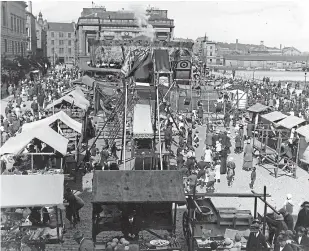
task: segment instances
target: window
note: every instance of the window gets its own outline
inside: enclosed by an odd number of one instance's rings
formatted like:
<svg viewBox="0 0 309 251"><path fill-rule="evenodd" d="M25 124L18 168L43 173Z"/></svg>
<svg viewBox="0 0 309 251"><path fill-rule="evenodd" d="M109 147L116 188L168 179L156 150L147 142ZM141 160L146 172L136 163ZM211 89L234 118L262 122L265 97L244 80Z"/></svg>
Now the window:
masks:
<svg viewBox="0 0 309 251"><path fill-rule="evenodd" d="M68 38L71 38L71 33L68 33Z"/></svg>
<svg viewBox="0 0 309 251"><path fill-rule="evenodd" d="M13 16L11 16L11 29L13 32L13 26L14 28L13 21Z"/></svg>
<svg viewBox="0 0 309 251"><path fill-rule="evenodd" d="M5 2L2 6L3 19L2 20L3 26L7 26L6 13Z"/></svg>
<svg viewBox="0 0 309 251"><path fill-rule="evenodd" d="M59 45L64 45L64 41L63 40L59 40Z"/></svg>
<svg viewBox="0 0 309 251"><path fill-rule="evenodd" d="M210 62L212 62L212 59L210 59Z"/></svg>
<svg viewBox="0 0 309 251"><path fill-rule="evenodd" d="M64 53L64 48L59 48L59 53L62 54Z"/></svg>
<svg viewBox="0 0 309 251"><path fill-rule="evenodd" d="M51 37L54 37L54 32L51 32Z"/></svg>
<svg viewBox="0 0 309 251"><path fill-rule="evenodd" d="M68 46L71 46L71 40L68 41Z"/></svg>
<svg viewBox="0 0 309 251"><path fill-rule="evenodd" d="M14 41L12 41L12 54L14 54Z"/></svg>
<svg viewBox="0 0 309 251"><path fill-rule="evenodd" d="M54 55L55 50L54 52L54 48L51 49L51 50Z"/></svg>
<svg viewBox="0 0 309 251"><path fill-rule="evenodd" d="M51 45L54 45L54 40L51 40Z"/></svg>
<svg viewBox="0 0 309 251"><path fill-rule="evenodd" d="M63 38L61 37L63 37L63 33L61 32L59 32L59 37Z"/></svg>
<svg viewBox="0 0 309 251"><path fill-rule="evenodd" d="M14 17L14 31L15 33L17 29L16 18L17 17Z"/></svg>
<svg viewBox="0 0 309 251"><path fill-rule="evenodd" d="M210 52L210 56L212 56L212 52Z"/></svg>
<svg viewBox="0 0 309 251"><path fill-rule="evenodd" d="M71 55L71 48L68 48L68 54Z"/></svg>
<svg viewBox="0 0 309 251"><path fill-rule="evenodd" d="M210 46L210 50L212 50L212 46Z"/></svg>
<svg viewBox="0 0 309 251"><path fill-rule="evenodd" d="M4 52L7 52L8 51L7 44L7 39L4 39Z"/></svg>

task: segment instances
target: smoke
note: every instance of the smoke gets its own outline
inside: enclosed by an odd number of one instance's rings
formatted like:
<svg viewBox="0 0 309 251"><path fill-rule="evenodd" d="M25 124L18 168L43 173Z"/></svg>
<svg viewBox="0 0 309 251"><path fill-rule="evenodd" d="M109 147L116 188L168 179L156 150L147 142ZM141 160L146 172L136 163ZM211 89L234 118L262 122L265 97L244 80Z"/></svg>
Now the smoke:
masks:
<svg viewBox="0 0 309 251"><path fill-rule="evenodd" d="M142 6L132 6L134 5L130 6L130 10L133 12L135 17L137 21L137 23L142 32L141 31L141 35L143 35L149 38L150 38L151 41L154 41L155 37L155 31L152 25L150 24L149 23L148 18L149 20L149 16L146 15L146 10L142 8L140 7Z"/></svg>

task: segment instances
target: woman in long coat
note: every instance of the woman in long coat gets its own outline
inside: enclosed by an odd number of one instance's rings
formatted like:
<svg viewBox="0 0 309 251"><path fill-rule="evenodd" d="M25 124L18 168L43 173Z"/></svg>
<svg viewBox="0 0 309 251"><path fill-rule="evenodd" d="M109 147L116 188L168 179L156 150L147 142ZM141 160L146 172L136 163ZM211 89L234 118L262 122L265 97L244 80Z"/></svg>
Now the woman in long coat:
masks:
<svg viewBox="0 0 309 251"><path fill-rule="evenodd" d="M249 140L248 140L244 150L244 157L243 166L243 170L250 171L252 169L253 165L253 151L254 151L252 146L251 145Z"/></svg>

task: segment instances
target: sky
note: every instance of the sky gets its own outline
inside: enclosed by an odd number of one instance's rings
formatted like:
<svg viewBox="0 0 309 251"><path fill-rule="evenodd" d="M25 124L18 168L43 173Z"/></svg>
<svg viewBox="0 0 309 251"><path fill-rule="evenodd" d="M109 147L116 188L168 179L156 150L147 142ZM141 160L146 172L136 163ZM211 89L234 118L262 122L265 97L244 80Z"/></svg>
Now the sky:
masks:
<svg viewBox="0 0 309 251"><path fill-rule="evenodd" d="M234 1L155 1L150 2L140 1L136 2L128 1L101 1L93 0L94 4L104 6L110 11L125 10L145 9L149 6L168 10L168 17L174 20L175 27L174 36L178 38L187 38L194 39L207 35L208 39L213 41L233 43L238 39L240 43L260 44L260 41L264 41L264 45L279 48L281 43L283 47L293 46L302 51L309 51L309 0L278 1L274 0L246 1L242 0ZM66 1L34 0L32 3L32 11L35 16L41 11L43 15L43 19L47 19L48 22L77 22L83 8L91 8L93 1Z"/></svg>

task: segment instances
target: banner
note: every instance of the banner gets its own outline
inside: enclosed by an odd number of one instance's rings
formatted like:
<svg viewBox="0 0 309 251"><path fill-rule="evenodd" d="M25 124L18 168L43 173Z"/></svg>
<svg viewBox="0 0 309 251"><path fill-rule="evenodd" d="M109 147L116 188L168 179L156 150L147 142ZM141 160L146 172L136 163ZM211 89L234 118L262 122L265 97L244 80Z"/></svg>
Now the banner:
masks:
<svg viewBox="0 0 309 251"><path fill-rule="evenodd" d="M131 60L131 51L129 50L125 58L124 64L123 65L121 69L121 73L124 74L125 77L127 77L129 72L129 68Z"/></svg>

